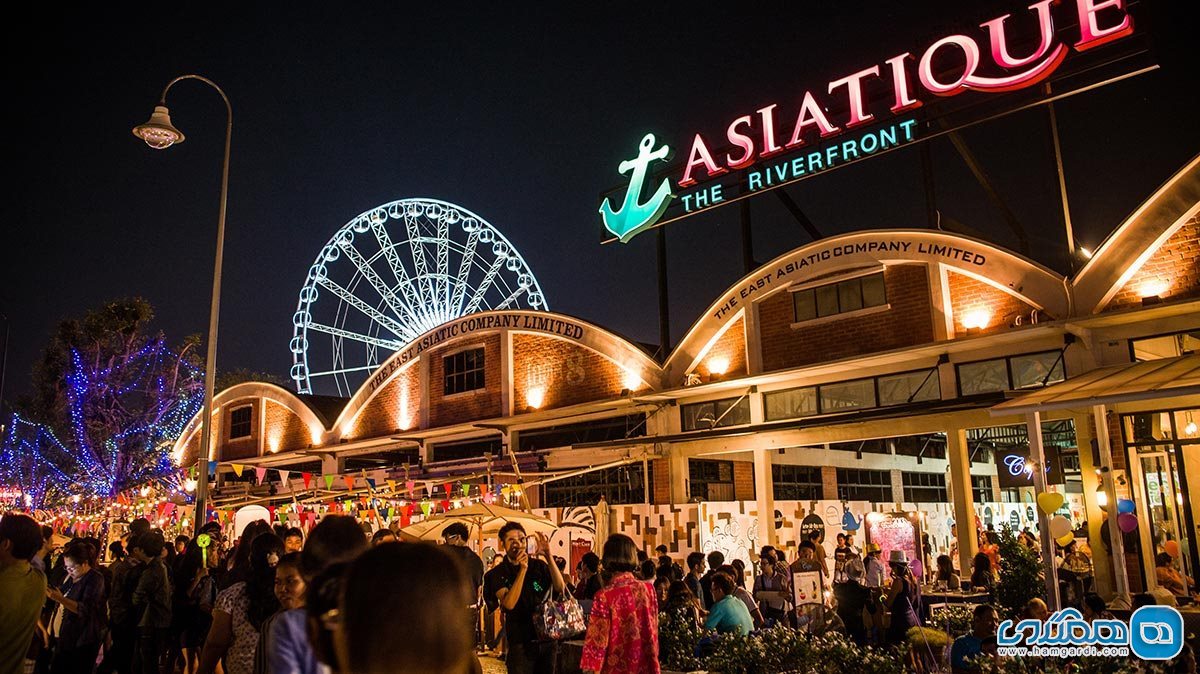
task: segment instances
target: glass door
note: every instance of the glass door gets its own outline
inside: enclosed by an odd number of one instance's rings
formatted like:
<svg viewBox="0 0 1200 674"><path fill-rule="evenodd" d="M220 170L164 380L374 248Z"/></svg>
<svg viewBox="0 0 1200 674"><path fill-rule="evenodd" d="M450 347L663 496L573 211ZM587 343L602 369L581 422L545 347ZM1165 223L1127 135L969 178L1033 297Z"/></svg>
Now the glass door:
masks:
<svg viewBox="0 0 1200 674"><path fill-rule="evenodd" d="M1183 573L1189 576L1195 575L1191 563L1191 537L1183 512L1184 502L1179 483L1179 475L1175 457L1176 452L1174 445L1161 445L1149 448L1139 448L1138 455L1142 476L1142 486L1146 501L1150 538L1155 556L1161 552L1170 552Z"/></svg>

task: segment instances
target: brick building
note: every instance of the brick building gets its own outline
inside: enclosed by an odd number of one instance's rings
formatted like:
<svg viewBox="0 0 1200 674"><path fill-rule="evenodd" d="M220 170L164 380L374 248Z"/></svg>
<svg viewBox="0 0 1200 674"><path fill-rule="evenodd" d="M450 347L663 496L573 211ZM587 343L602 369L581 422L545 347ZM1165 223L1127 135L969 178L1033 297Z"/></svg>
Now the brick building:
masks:
<svg viewBox="0 0 1200 674"><path fill-rule="evenodd" d="M1111 569L1105 509L1110 498L1133 498L1142 527L1127 541L1129 586L1153 583L1152 553L1176 540L1186 573L1196 576L1195 524L1200 514L1186 497L1188 482L1200 483L1195 414L1200 416L1200 382L1192 353L1200 336L1200 164L1193 159L1125 221L1070 278L988 243L930 229L854 232L806 244L749 273L716 299L664 361L656 361L644 347L579 318L545 312L505 311L469 315L438 327L389 357L350 399L297 395L271 384L245 383L218 393L214 413L221 494L266 491L235 477L229 463L335 475L371 470L396 480L460 475L524 485L532 507L592 506L601 494L610 503L674 504L741 501L758 513L777 513L776 501L836 503L869 502L900 511L951 513L933 548L957 551L958 563L967 567L976 549L975 525L949 527L972 512L980 525L1038 529L1042 521L1032 507L1035 479L1007 473L1006 457L1033 451L1078 528L1084 527L1096 559L1098 589L1110 593L1123 589ZM1172 381L1106 398L1069 398L1071 382L1157 360L1179 374ZM183 465L194 461L199 440L197 418L175 446ZM759 540L788 546L768 518L760 518ZM1067 396L1065 404L1030 397L1029 391Z"/></svg>

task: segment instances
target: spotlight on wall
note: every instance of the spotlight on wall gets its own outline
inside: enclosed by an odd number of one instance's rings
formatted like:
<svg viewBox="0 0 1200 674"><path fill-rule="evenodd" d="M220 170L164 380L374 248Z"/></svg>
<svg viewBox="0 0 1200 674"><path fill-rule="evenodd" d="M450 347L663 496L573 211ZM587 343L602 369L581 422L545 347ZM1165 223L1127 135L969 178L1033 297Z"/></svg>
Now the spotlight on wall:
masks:
<svg viewBox="0 0 1200 674"><path fill-rule="evenodd" d="M529 406L534 409L538 409L543 406L546 390L544 386L535 386L529 388L526 393L526 400Z"/></svg>
<svg viewBox="0 0 1200 674"><path fill-rule="evenodd" d="M1170 287L1168 282L1161 278L1150 278L1143 281L1137 286L1136 293L1141 299L1143 305L1148 305L1157 304L1162 302L1162 297Z"/></svg>
<svg viewBox="0 0 1200 674"><path fill-rule="evenodd" d="M965 312L962 319L962 325L967 330L982 330L986 328L990 322L991 318L991 312L987 308L981 307L977 307Z"/></svg>
<svg viewBox="0 0 1200 674"><path fill-rule="evenodd" d="M1186 420L1187 422L1184 429L1184 434L1188 436L1195 436L1197 432L1197 425L1193 418L1192 411L1186 411Z"/></svg>
<svg viewBox="0 0 1200 674"><path fill-rule="evenodd" d="M1084 246L1078 246L1078 253L1083 259L1090 260L1094 255L1093 251L1088 248Z"/></svg>
<svg viewBox="0 0 1200 674"><path fill-rule="evenodd" d="M719 377L724 375L728 370L731 362L727 356L714 356L708 360L706 365L709 372L713 377Z"/></svg>

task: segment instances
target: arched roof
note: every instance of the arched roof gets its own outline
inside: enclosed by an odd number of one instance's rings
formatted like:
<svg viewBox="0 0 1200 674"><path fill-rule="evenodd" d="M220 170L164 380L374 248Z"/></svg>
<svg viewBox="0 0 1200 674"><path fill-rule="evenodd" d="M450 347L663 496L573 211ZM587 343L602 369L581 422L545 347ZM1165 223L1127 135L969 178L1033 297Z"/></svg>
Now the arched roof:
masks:
<svg viewBox="0 0 1200 674"><path fill-rule="evenodd" d="M214 396L213 405L214 410L220 409L224 404L247 398L259 398L272 401L291 411L309 428L311 433L317 437L332 428L325 415L307 401L293 392L275 384L263 382L243 382L222 390ZM189 422L172 448L173 452L187 445L200 429L199 422L204 411L199 411Z"/></svg>
<svg viewBox="0 0 1200 674"><path fill-rule="evenodd" d="M334 427L354 419L378 392L415 362L424 351L475 335L505 329L568 340L593 351L634 373L651 388L660 388L662 379L660 366L634 343L612 332L572 316L546 311L519 310L481 312L464 316L441 325L418 337L384 361L352 396L335 423Z"/></svg>
<svg viewBox="0 0 1200 674"><path fill-rule="evenodd" d="M864 267L911 262L936 263L990 284L1014 295L1056 317L1066 317L1070 310L1062 276L1047 268L1012 252L970 237L933 230L913 230L897 229L854 232L815 241L784 254L746 275L718 297L688 332L668 358L665 368L668 381L677 381L697 362L706 346L730 324L743 315L746 305L793 283L840 271Z"/></svg>
<svg viewBox="0 0 1200 674"><path fill-rule="evenodd" d="M1200 155L1197 155L1172 176L1128 217L1101 245L1073 279L1076 315L1087 315L1100 310L1142 266L1151 255L1177 230L1200 211Z"/></svg>

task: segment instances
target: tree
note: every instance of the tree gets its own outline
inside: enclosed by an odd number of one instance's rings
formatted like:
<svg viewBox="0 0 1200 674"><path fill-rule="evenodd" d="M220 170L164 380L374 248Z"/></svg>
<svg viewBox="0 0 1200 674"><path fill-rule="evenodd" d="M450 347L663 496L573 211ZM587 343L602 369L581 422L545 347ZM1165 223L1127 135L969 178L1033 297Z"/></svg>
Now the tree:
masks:
<svg viewBox="0 0 1200 674"><path fill-rule="evenodd" d="M145 299L133 298L111 301L79 318L61 321L33 371L33 392L21 405L24 418L44 426L59 443L61 449L36 450L60 472L69 476L86 491L108 496L126 487L172 470L168 450L187 422L200 410L203 393L203 376L198 337L188 337L177 348L169 348L163 333L150 330L154 310Z"/></svg>
<svg viewBox="0 0 1200 674"><path fill-rule="evenodd" d="M995 598L1002 608L1002 618L1018 619L1028 601L1034 598L1045 598L1045 589L1041 563L1031 550L1018 542L1011 528L1005 525L999 535L999 549L1001 560L1001 568Z"/></svg>

